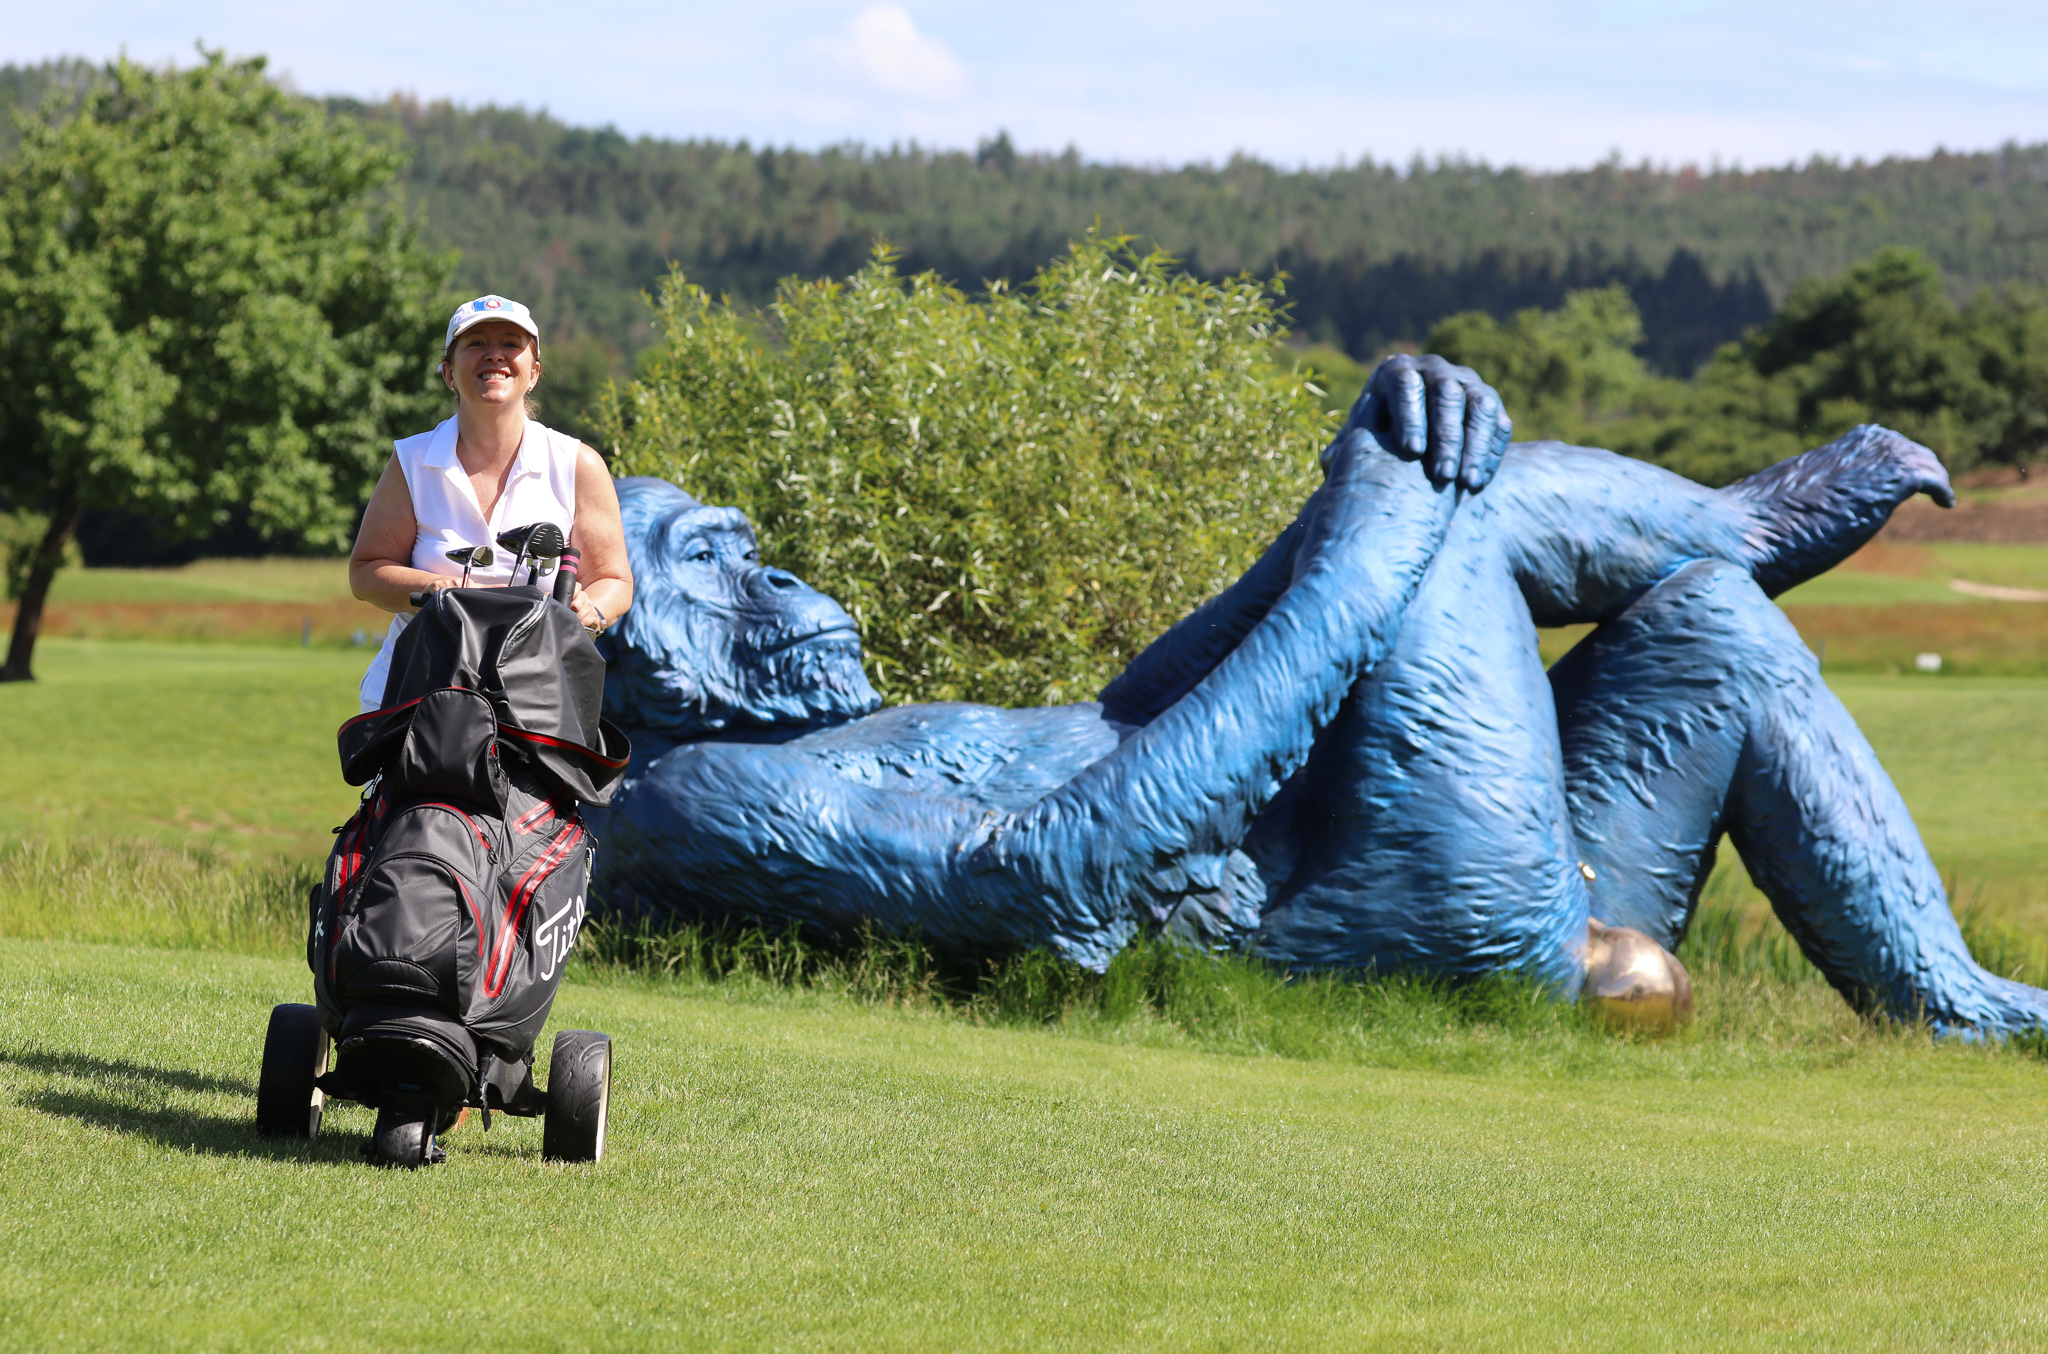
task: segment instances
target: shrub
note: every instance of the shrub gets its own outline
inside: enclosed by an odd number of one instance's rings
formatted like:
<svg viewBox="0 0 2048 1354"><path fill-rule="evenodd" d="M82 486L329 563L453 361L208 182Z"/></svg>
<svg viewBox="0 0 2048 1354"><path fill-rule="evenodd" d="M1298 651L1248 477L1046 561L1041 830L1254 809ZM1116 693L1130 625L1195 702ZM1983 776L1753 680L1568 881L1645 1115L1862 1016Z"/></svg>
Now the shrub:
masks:
<svg viewBox="0 0 2048 1354"><path fill-rule="evenodd" d="M1177 273L1170 258L1090 233L1019 289L996 283L975 299L930 273L901 277L886 245L845 281L785 281L766 313L745 313L672 272L654 303L660 341L629 388L608 394L598 418L617 473L661 475L702 499L746 510L760 531L764 557L838 597L862 626L874 684L892 700L968 699L1031 704L1085 698L1165 627L1236 576L1296 513L1313 482L1316 454L1337 423L1304 373L1271 360L1280 317L1265 287L1246 276L1211 284Z"/></svg>

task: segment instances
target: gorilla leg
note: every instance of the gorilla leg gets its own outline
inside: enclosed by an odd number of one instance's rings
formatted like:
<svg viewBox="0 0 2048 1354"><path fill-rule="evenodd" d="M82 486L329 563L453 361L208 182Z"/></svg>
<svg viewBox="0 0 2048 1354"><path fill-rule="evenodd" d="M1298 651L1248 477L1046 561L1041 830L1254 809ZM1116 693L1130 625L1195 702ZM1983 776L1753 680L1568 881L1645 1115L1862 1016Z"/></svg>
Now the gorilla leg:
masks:
<svg viewBox="0 0 2048 1354"><path fill-rule="evenodd" d="M1353 686L1333 723L1319 734L1308 762L1244 846L1271 886L1257 942L1262 954L1295 967L1424 971L1457 978L1515 969L1575 996L1582 980L1588 901L1567 807L1554 710L1538 652L1535 627L1485 512L1467 506L1457 519L1404 619L1396 646L1380 666Z"/></svg>
<svg viewBox="0 0 2048 1354"><path fill-rule="evenodd" d="M1681 568L1587 638L1551 670L1573 826L1581 856L1595 871L1590 908L1600 920L1641 930L1673 950L1682 936L1724 829L1802 951L1853 1004L1910 1019L1922 1013L1942 1027L2002 1031L2048 1022L2048 993L1995 977L1973 963L1907 808L1849 714L1820 678L1818 666L1783 614L1740 567L1706 560Z"/></svg>

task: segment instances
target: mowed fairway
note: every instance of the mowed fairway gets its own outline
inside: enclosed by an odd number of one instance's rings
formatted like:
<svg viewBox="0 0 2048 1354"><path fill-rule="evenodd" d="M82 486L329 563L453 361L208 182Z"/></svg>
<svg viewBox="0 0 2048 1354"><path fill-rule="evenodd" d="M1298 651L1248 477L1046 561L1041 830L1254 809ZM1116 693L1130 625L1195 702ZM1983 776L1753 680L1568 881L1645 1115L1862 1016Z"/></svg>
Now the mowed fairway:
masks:
<svg viewBox="0 0 2048 1354"><path fill-rule="evenodd" d="M0 837L140 838L265 855L305 856L325 852L331 828L346 819L358 794L341 782L334 739L337 725L357 712L356 687L369 656L358 650L44 639L35 652L38 682L0 686L0 738L13 791L0 800Z"/></svg>
<svg viewBox="0 0 2048 1354"><path fill-rule="evenodd" d="M43 943L0 942L0 1168L9 1196L0 1214L0 1344L22 1348L278 1349L1073 1348L2030 1348L2048 1344L2048 1074L2034 1057L1896 1042L1700 1075L1648 1052L1604 1076L1450 1075L1141 1048L819 1000L737 1002L629 981L566 986L554 1024L608 1029L618 1048L610 1156L596 1168L543 1165L533 1123L455 1133L448 1166L419 1174L373 1172L353 1160L369 1115L345 1108L310 1148L255 1139L248 1117L265 1010L303 984L290 961Z"/></svg>
<svg viewBox="0 0 2048 1354"><path fill-rule="evenodd" d="M305 970L258 927L251 955L0 938L0 1349L633 1349L2048 1348L2048 1062L2022 1049L1933 1046L1909 1032L1861 1027L1826 989L1703 974L1700 1024L1666 1043L1470 1027L1397 1045L1370 1029L1330 1032L1328 1060L1214 1052L1233 1041L1155 1019L1035 1028L761 983L669 982L573 967L552 1027L605 1029L618 1049L609 1156L595 1168L541 1163L538 1123L503 1119L452 1134L448 1166L415 1174L370 1171L356 1155L372 1115L343 1105L315 1145L269 1142L253 1134L254 1081L269 1006L309 997ZM316 858L355 798L335 769L333 728L353 711L362 651L55 639L38 649L39 683L0 687L0 731L18 792L0 806L0 838L185 844L225 858ZM2048 678L1829 674L1904 792L1963 903L2040 941L2048 932L2040 859L2048 833ZM0 869L0 935L120 935L117 896L72 932L44 893L10 898Z"/></svg>

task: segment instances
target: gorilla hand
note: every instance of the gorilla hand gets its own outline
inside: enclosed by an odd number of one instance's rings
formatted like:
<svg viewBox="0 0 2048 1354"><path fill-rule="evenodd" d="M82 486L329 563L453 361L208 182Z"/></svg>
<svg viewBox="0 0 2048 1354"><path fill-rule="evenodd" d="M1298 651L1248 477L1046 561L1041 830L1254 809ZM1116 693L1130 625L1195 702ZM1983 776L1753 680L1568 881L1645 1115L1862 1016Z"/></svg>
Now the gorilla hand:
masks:
<svg viewBox="0 0 2048 1354"><path fill-rule="evenodd" d="M1469 492L1482 489L1492 478L1514 430L1498 394L1471 370L1434 355L1387 358L1373 373L1349 420L1373 435L1387 449L1408 458L1424 458L1424 470L1439 486L1454 479Z"/></svg>

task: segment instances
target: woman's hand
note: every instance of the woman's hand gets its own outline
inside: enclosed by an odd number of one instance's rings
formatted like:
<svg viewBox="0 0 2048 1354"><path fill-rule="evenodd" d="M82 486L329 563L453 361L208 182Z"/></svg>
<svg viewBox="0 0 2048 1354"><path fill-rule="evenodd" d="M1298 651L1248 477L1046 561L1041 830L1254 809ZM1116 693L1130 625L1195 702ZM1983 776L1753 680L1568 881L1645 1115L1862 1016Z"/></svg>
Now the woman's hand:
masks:
<svg viewBox="0 0 2048 1354"><path fill-rule="evenodd" d="M584 627L593 636L601 634L615 618L608 615L594 602L586 588L579 584L570 603L570 607Z"/></svg>

